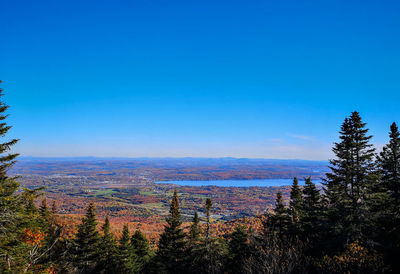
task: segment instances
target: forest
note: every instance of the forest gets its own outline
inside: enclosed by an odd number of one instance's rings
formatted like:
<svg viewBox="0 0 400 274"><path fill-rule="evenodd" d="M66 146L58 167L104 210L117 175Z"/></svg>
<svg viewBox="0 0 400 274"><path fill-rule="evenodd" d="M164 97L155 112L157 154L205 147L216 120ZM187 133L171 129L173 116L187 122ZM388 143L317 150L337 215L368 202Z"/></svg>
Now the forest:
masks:
<svg viewBox="0 0 400 274"><path fill-rule="evenodd" d="M277 193L273 210L252 218L229 221L222 230L216 227L213 218L213 198L209 197L202 206L203 215L193 212L189 225L183 225L179 193L174 191L162 230L155 245L151 244L143 231L144 227L138 227L131 232L127 223L119 235L113 233L109 216L100 222L96 214L96 205L89 202L84 216L80 221L76 232L72 235L64 233L65 223L59 215L56 201L48 205L43 188L21 188L17 178L9 174L9 170L16 162L18 155L10 152L18 139L5 140L0 146L0 273L7 273L400 273L400 264L398 257L400 250L400 133L395 122L389 128L389 141L378 154L374 147L367 128L359 113L354 111L343 122L339 132L339 141L331 148L335 156L331 161L321 190L309 177L304 186L299 186L297 179L293 179L288 202L284 201L281 191ZM0 105L0 134L4 139L11 127L6 123L8 106L1 100Z"/></svg>

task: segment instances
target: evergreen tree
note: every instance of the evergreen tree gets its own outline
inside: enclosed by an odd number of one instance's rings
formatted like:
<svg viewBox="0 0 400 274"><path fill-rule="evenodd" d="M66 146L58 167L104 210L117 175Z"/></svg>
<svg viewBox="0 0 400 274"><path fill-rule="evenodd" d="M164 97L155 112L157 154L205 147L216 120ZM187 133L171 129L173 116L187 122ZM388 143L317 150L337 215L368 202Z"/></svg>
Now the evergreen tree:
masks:
<svg viewBox="0 0 400 274"><path fill-rule="evenodd" d="M51 211L53 215L56 215L57 213L57 208L56 203L57 202L53 201Z"/></svg>
<svg viewBox="0 0 400 274"><path fill-rule="evenodd" d="M186 249L185 234L180 226L182 225L181 216L179 205L179 201L176 189L172 198L169 212L169 216L166 220L167 223L162 234L161 234L158 246L158 251L155 259L161 263L161 271L165 271L169 273L184 273L184 264L186 255L185 250Z"/></svg>
<svg viewBox="0 0 400 274"><path fill-rule="evenodd" d="M212 234L211 227L211 216L212 202L210 198L207 198L204 207L206 218L206 229L203 243L200 243L196 251L196 258L194 259L194 263L199 273L222 273L224 269L226 261L228 249L224 240L216 237Z"/></svg>
<svg viewBox="0 0 400 274"><path fill-rule="evenodd" d="M90 203L87 209L86 215L82 219L81 223L78 227L78 231L76 235L75 244L76 246L74 254L74 263L80 273L91 273L96 267L97 262L99 257L99 251L100 235L96 229L97 223L95 212L95 208L93 204L94 203Z"/></svg>
<svg viewBox="0 0 400 274"><path fill-rule="evenodd" d="M189 244L191 245L195 245L199 243L201 239L200 235L201 233L200 222L197 211L195 213L192 224L191 223L189 234Z"/></svg>
<svg viewBox="0 0 400 274"><path fill-rule="evenodd" d="M118 254L116 273L122 273L120 274L129 273L133 273L134 269L133 260L133 252L130 243L130 234L127 223L125 224L123 228L122 235L119 241Z"/></svg>
<svg viewBox="0 0 400 274"><path fill-rule="evenodd" d="M227 249L226 242L222 239L216 237L212 235L211 228L211 216L212 202L210 198L207 198L204 208L206 217L206 228L205 232L204 241L200 242L194 250L195 257L192 264L192 273L222 273L224 269L226 261L227 255Z"/></svg>
<svg viewBox="0 0 400 274"><path fill-rule="evenodd" d="M378 163L381 176L381 182L376 184L372 191L370 206L371 210L372 224L369 230L376 233L373 237L375 241L379 242L381 246L386 246L384 251L389 263L392 265L394 272L400 272L400 263L397 256L400 252L400 133L396 124L397 123L393 123L390 128L389 136L390 140L388 144L384 146L378 158Z"/></svg>
<svg viewBox="0 0 400 274"><path fill-rule="evenodd" d="M39 208L39 213L42 218L46 220L48 220L50 218L50 214L51 214L48 208L47 202L46 198L44 198L41 203L40 207Z"/></svg>
<svg viewBox="0 0 400 274"><path fill-rule="evenodd" d="M302 207L303 211L302 222L302 229L303 239L309 239L312 249L317 242L318 244L318 239L322 230L323 223L321 197L320 191L316 187L310 177L306 179L304 188L303 189L303 198Z"/></svg>
<svg viewBox="0 0 400 274"><path fill-rule="evenodd" d="M288 209L284 206L282 194L283 193L279 192L278 191L274 210L274 215L270 216L270 221L268 222L271 227L277 232L280 238L284 237L285 235L288 231L289 227L288 228L289 222Z"/></svg>
<svg viewBox="0 0 400 274"><path fill-rule="evenodd" d="M210 213L212 206L212 202L210 198L207 198L206 201L205 205L206 223L206 234L205 239L206 245L208 245L210 238Z"/></svg>
<svg viewBox="0 0 400 274"><path fill-rule="evenodd" d="M383 149L378 158L379 165L382 172L382 179L384 186L387 190L389 194L391 201L390 203L393 208L393 210L396 215L400 215L400 133L396 124L397 123L393 123L390 128L390 132L389 135L390 139L389 144L385 145Z"/></svg>
<svg viewBox="0 0 400 274"><path fill-rule="evenodd" d="M367 135L369 131L365 127L358 112L354 111L344 122L341 127L340 136L340 142L334 144L333 151L337 158L330 160L330 166L331 172L326 174L325 188L324 190L328 203L328 211L329 225L331 232L331 236L336 238L333 242L340 244L340 246L344 246L344 244L361 238L362 234L362 225L366 215L366 205L365 198L371 183L371 175L374 171L374 149L369 142L372 136Z"/></svg>
<svg viewBox="0 0 400 274"><path fill-rule="evenodd" d="M21 205L19 197L16 193L19 187L19 184L14 177L10 177L7 173L11 167L15 164L18 154L14 154L10 153L10 149L19 141L16 139L2 141L0 144L0 273L4 270L13 270L14 260L20 254L15 254L16 250L15 246L20 243L19 236L23 228L17 225L21 220ZM0 135L3 139L11 128L5 121L8 116L6 113L9 107L3 102L3 89L0 88Z"/></svg>
<svg viewBox="0 0 400 274"><path fill-rule="evenodd" d="M147 239L143 233L138 229L137 229L131 238L131 245L133 250L134 258L134 272L137 273L141 273L145 272L148 267L147 266L153 255L152 251L149 246L149 243Z"/></svg>
<svg viewBox="0 0 400 274"><path fill-rule="evenodd" d="M114 269L116 269L117 265L116 263L117 251L116 241L113 234L111 232L110 228L110 224L108 216L107 216L104 223L102 227L103 235L101 238L100 245L101 253L100 251L98 271L104 271L104 273L114 273Z"/></svg>
<svg viewBox="0 0 400 274"><path fill-rule="evenodd" d="M195 212L188 236L188 248L187 252L188 252L189 269L191 273L199 273L199 271L198 267L195 262L196 262L196 257L197 259L200 255L201 251L203 242L201 235L200 221L197 212Z"/></svg>
<svg viewBox="0 0 400 274"><path fill-rule="evenodd" d="M246 263L250 255L249 236L243 226L237 226L234 232L231 234L229 244L229 254L228 273L246 273Z"/></svg>
<svg viewBox="0 0 400 274"><path fill-rule="evenodd" d="M300 232L301 228L302 208L303 199L302 198L302 191L298 183L298 182L297 178L294 178L293 183L291 189L290 196L289 211L291 226L291 232L297 236Z"/></svg>

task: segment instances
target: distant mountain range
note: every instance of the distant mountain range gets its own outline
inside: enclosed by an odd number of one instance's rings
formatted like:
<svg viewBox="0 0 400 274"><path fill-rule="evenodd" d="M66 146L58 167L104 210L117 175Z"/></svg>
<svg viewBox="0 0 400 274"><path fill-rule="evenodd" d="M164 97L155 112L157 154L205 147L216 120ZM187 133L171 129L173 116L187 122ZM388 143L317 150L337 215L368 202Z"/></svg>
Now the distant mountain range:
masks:
<svg viewBox="0 0 400 274"><path fill-rule="evenodd" d="M12 170L12 173L17 174L43 175L64 174L80 176L104 176L104 175L121 177L122 176L141 176L149 180L213 180L236 179L256 179L305 177L310 176L314 178L323 178L328 170L328 161L315 161L296 159L263 159L233 158L229 157L223 158L195 158L191 157L181 158L124 158L84 157L19 157L19 160Z"/></svg>

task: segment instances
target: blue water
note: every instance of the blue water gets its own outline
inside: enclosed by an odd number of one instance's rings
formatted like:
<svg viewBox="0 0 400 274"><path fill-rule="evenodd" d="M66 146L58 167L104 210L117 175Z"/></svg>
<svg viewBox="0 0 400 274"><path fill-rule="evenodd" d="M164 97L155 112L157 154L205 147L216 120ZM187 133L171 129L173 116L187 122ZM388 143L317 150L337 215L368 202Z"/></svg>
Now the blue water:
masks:
<svg viewBox="0 0 400 274"><path fill-rule="evenodd" d="M290 185L293 183L293 179L258 179L256 180L221 180L199 181L158 181L155 183L166 184L174 184L184 186L209 186L232 187L264 187L281 186ZM322 180L313 180L314 184L319 184ZM299 185L304 185L304 180L299 180Z"/></svg>

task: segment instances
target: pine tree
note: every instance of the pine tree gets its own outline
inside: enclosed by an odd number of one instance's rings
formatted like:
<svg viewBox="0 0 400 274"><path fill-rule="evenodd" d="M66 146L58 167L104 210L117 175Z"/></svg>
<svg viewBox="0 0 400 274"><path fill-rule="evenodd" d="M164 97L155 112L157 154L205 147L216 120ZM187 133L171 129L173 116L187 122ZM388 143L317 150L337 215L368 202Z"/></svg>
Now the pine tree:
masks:
<svg viewBox="0 0 400 274"><path fill-rule="evenodd" d="M190 227L189 236L189 245L197 245L200 241L201 239L200 235L201 233L201 229L199 224L200 222L197 211L196 213L195 211L194 217L192 223Z"/></svg>
<svg viewBox="0 0 400 274"><path fill-rule="evenodd" d="M47 202L46 198L44 198L41 203L41 204L39 208L39 212L40 216L44 222L46 226L49 225L51 213L48 208Z"/></svg>
<svg viewBox="0 0 400 274"><path fill-rule="evenodd" d="M205 240L207 246L210 240L210 212L212 208L212 202L210 198L207 198L206 201L205 205L206 223L206 233Z"/></svg>
<svg viewBox="0 0 400 274"><path fill-rule="evenodd" d="M249 236L243 226L237 226L234 232L231 234L229 244L229 257L230 255L228 266L229 270L227 271L230 273L246 273L246 262L250 255Z"/></svg>
<svg viewBox="0 0 400 274"><path fill-rule="evenodd" d="M127 223L125 224L123 228L122 235L119 241L117 267L115 270L116 273L122 273L120 274L129 273L133 273L134 269L133 260L134 260L133 255L133 251L130 244L130 234Z"/></svg>
<svg viewBox="0 0 400 274"><path fill-rule="evenodd" d="M180 226L182 225L181 216L179 205L179 201L176 189L175 189L171 203L169 213L169 217L166 218L167 223L162 234L161 234L158 246L158 251L155 259L161 263L162 271L166 271L169 273L184 273L184 263L186 255L185 250L186 249L185 234Z"/></svg>
<svg viewBox="0 0 400 274"><path fill-rule="evenodd" d="M76 235L75 243L76 247L74 254L74 263L80 273L88 273L93 271L96 267L99 257L99 251L100 235L96 229L97 223L95 212L95 208L93 204L94 203L90 203L87 209L86 215L82 219L81 223L78 227L78 231Z"/></svg>
<svg viewBox="0 0 400 274"><path fill-rule="evenodd" d="M382 172L382 179L384 186L387 190L390 196L391 200L391 205L396 214L400 216L400 133L396 124L397 123L393 123L390 128L390 132L389 135L390 139L389 144L385 145L383 149L378 158L379 165Z"/></svg>
<svg viewBox="0 0 400 274"><path fill-rule="evenodd" d="M303 214L302 219L303 237L308 239L311 241L311 245L315 244L315 243L320 235L323 223L322 222L322 211L321 196L320 192L316 187L310 177L306 179L304 188L303 189L303 199L302 206Z"/></svg>
<svg viewBox="0 0 400 274"><path fill-rule="evenodd" d="M354 111L344 122L341 127L340 136L340 142L334 144L333 151L337 158L330 160L330 166L331 172L326 174L325 188L324 190L328 203L328 215L331 231L331 236L337 238L332 241L342 246L346 243L359 239L362 235L362 229L363 221L366 216L366 203L365 198L371 183L371 175L374 171L374 149L369 142L372 136L367 135L369 131L365 127L358 112Z"/></svg>
<svg viewBox="0 0 400 274"><path fill-rule="evenodd" d="M58 213L56 203L57 202L53 201L51 211L53 215L56 215Z"/></svg>
<svg viewBox="0 0 400 274"><path fill-rule="evenodd" d="M134 258L134 272L137 273L142 273L146 271L147 267L147 265L151 259L153 255L153 253L149 246L149 243L147 239L143 233L138 229L137 229L131 238L131 245L133 250Z"/></svg>
<svg viewBox="0 0 400 274"><path fill-rule="evenodd" d="M211 216L212 202L210 198L207 198L204 208L206 217L206 227L204 239L195 247L194 252L195 257L192 264L192 273L222 273L226 263L227 255L228 250L227 249L226 242L222 239L218 238L214 236L211 230Z"/></svg>
<svg viewBox="0 0 400 274"><path fill-rule="evenodd" d="M384 251L388 261L393 266L393 272L400 272L400 263L397 256L400 252L400 167L400 133L395 122L391 124L389 135L390 140L388 144L384 146L378 158L378 163L381 176L381 182L376 184L372 192L370 204L372 224L369 231L376 233L373 236L374 240L378 242L385 247Z"/></svg>
<svg viewBox="0 0 400 274"><path fill-rule="evenodd" d="M297 178L294 178L293 183L291 189L290 196L289 211L291 226L291 233L296 235L300 234L301 229L302 207L303 200L302 197L302 191L298 183L298 182Z"/></svg>
<svg viewBox="0 0 400 274"><path fill-rule="evenodd" d="M274 215L270 216L271 221L270 219L269 225L273 227L273 229L277 232L279 237L281 238L285 236L288 231L289 219L288 213L288 209L284 206L282 194L283 193L279 192L278 191L274 210Z"/></svg>
<svg viewBox="0 0 400 274"><path fill-rule="evenodd" d="M110 222L108 216L107 216L104 223L102 227L103 235L101 238L100 245L101 252L99 258L99 265L97 269L100 271L104 271L104 273L114 273L114 269L116 269L117 265L116 263L117 251L116 241L110 229Z"/></svg>
<svg viewBox="0 0 400 274"><path fill-rule="evenodd" d="M14 177L10 177L7 173L11 167L15 164L18 154L14 154L10 153L10 149L19 141L16 139L12 139L1 142L0 145L0 273L3 269L12 270L13 260L18 254L15 254L15 243L19 241L18 237L21 232L22 228L17 226L21 219L21 206L19 196L15 194L19 187L19 184ZM8 116L6 113L9 107L4 102L2 99L3 95L3 89L0 88L0 135L3 139L11 128L5 121Z"/></svg>
<svg viewBox="0 0 400 274"><path fill-rule="evenodd" d="M200 220L199 219L198 214L199 213L195 212L188 236L188 246L187 250L188 256L189 266L190 273L199 273L199 271L198 267L195 262L202 250L203 246L203 240L201 236Z"/></svg>

